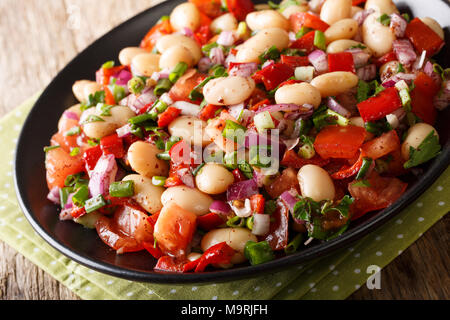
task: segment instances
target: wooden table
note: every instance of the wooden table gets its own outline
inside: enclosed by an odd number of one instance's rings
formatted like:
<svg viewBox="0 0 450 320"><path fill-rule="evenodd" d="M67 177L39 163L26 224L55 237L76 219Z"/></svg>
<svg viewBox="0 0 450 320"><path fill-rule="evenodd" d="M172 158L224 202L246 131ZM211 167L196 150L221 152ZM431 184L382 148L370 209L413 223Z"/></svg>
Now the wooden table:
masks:
<svg viewBox="0 0 450 320"><path fill-rule="evenodd" d="M54 76L74 57L90 43L112 28L141 11L162 0L50 0L0 0L0 116L11 110L37 91L44 89ZM369 290L364 286L352 295L349 299L450 299L449 271L450 261L448 249L450 220L448 216L437 224L393 262L382 271L382 290ZM72 292L30 262L6 244L0 241L0 299L79 299Z"/></svg>

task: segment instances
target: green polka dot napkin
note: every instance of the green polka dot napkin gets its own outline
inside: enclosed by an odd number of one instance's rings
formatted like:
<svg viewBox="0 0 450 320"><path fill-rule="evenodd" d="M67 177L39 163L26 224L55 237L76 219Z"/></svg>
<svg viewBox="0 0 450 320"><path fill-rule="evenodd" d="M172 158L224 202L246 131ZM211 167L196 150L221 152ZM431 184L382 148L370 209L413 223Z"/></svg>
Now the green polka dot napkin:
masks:
<svg viewBox="0 0 450 320"><path fill-rule="evenodd" d="M0 122L0 144L5 153L0 159L0 200L0 238L74 292L83 299L184 299L188 300L225 299L345 299L362 285L366 285L366 281L373 272L367 268L374 265L383 268L416 240L430 227L449 211L450 169L446 170L427 192L391 221L351 246L324 258L279 272L255 278L216 284L190 285L164 285L134 282L117 278L91 270L73 261L56 251L36 234L25 218L18 205L13 186L13 159L16 141L23 122L37 97L35 96L5 116Z"/></svg>

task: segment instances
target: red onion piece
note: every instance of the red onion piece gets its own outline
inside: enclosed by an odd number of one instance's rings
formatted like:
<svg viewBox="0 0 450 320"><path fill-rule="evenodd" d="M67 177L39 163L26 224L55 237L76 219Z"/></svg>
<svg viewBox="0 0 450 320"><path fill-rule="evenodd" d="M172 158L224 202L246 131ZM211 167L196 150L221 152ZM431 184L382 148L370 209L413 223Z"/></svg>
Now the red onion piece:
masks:
<svg viewBox="0 0 450 320"><path fill-rule="evenodd" d="M238 103L240 104L229 106L228 109L229 113L234 119L238 119L245 106L244 103Z"/></svg>
<svg viewBox="0 0 450 320"><path fill-rule="evenodd" d="M328 63L327 56L325 52L321 50L315 50L309 54L308 57L309 62L311 63L319 74L323 73L328 71Z"/></svg>
<svg viewBox="0 0 450 320"><path fill-rule="evenodd" d="M122 138L130 136L132 134L131 129L132 131L132 126L131 124L127 124L123 126L117 129L116 128L116 133L117 133L119 138Z"/></svg>
<svg viewBox="0 0 450 320"><path fill-rule="evenodd" d="M396 13L392 13L390 16L390 27L393 31L397 38L403 38L404 36L407 25L407 21L400 15Z"/></svg>
<svg viewBox="0 0 450 320"><path fill-rule="evenodd" d="M229 204L224 201L216 200L214 201L213 201L209 208L210 211L212 212L226 216L230 214L231 210L231 208Z"/></svg>
<svg viewBox="0 0 450 320"><path fill-rule="evenodd" d="M353 57L355 68L359 68L366 65L368 63L370 56L369 54L360 48L354 48L350 49L347 49L346 52L351 52Z"/></svg>
<svg viewBox="0 0 450 320"><path fill-rule="evenodd" d="M443 88L441 92L437 94L434 98L434 106L439 110L443 110L449 106L450 102L450 80L448 80L443 84Z"/></svg>
<svg viewBox="0 0 450 320"><path fill-rule="evenodd" d="M178 169L176 172L178 176L185 185L191 188L194 188L195 186L194 178L189 168L180 168L182 169Z"/></svg>
<svg viewBox="0 0 450 320"><path fill-rule="evenodd" d="M359 26L361 26L367 17L371 14L375 12L375 10L373 9L368 9L370 10L365 10L357 12L353 17L353 19L357 21Z"/></svg>
<svg viewBox="0 0 450 320"><path fill-rule="evenodd" d="M289 41L292 42L296 41L297 40L296 37L296 33L292 31L290 31L288 35L289 37Z"/></svg>
<svg viewBox="0 0 450 320"><path fill-rule="evenodd" d="M181 110L181 115L185 115L196 116L198 115L201 109L200 106L195 104L184 101L176 101L172 106L180 110Z"/></svg>
<svg viewBox="0 0 450 320"><path fill-rule="evenodd" d="M214 65L223 65L225 61L224 53L222 49L218 47L211 49L209 57Z"/></svg>
<svg viewBox="0 0 450 320"><path fill-rule="evenodd" d="M236 60L236 56L230 53L226 58L224 64L225 67L229 67L229 65L231 62L235 62Z"/></svg>
<svg viewBox="0 0 450 320"><path fill-rule="evenodd" d="M244 181L238 182L231 185L229 187L227 191L227 199L228 201L237 200L241 200L246 199L253 195L258 193L258 187L254 179L250 179Z"/></svg>
<svg viewBox="0 0 450 320"><path fill-rule="evenodd" d="M351 113L339 104L334 98L330 97L327 100L327 105L330 109L347 118L350 118L351 114Z"/></svg>
<svg viewBox="0 0 450 320"><path fill-rule="evenodd" d="M416 76L415 74L399 73L397 73L382 83L383 87L387 88L392 82L390 81L393 81L394 84L402 80L404 80L409 86L414 79L415 81Z"/></svg>
<svg viewBox="0 0 450 320"><path fill-rule="evenodd" d="M205 73L214 65L209 57L203 57L199 60L198 64L198 68L199 72L204 73Z"/></svg>
<svg viewBox="0 0 450 320"><path fill-rule="evenodd" d="M434 82L440 87L442 83L442 79L440 75L434 71L434 69L433 64L429 61L427 61L423 69L423 72L433 79Z"/></svg>
<svg viewBox="0 0 450 320"><path fill-rule="evenodd" d="M261 69L263 69L275 63L275 61L273 60L269 60L271 59L267 60L262 64Z"/></svg>
<svg viewBox="0 0 450 320"><path fill-rule="evenodd" d="M272 217L268 214L254 214L253 217L253 221L252 234L259 236L263 236L269 233L270 227L270 217Z"/></svg>
<svg viewBox="0 0 450 320"><path fill-rule="evenodd" d="M398 40L394 40L393 45L393 50L396 56L398 61L402 64L407 66L413 63L417 58L416 52L415 51L410 41L406 39L402 39Z"/></svg>
<svg viewBox="0 0 450 320"><path fill-rule="evenodd" d="M376 76L377 73L376 66L375 64L370 64L357 69L357 71L356 73L359 79L366 81L368 81L373 80Z"/></svg>
<svg viewBox="0 0 450 320"><path fill-rule="evenodd" d="M300 200L296 197L298 196L298 192L294 189L289 189L291 190L285 191L280 195L281 200L284 201L284 202L289 209L289 210L292 214L294 212L294 208L295 204Z"/></svg>
<svg viewBox="0 0 450 320"><path fill-rule="evenodd" d="M157 99L157 97L153 94L153 90L149 88L147 88L138 96L131 94L126 97L118 103L122 106L127 106L131 109L137 114L139 114L141 110L145 107L150 104L153 104Z"/></svg>
<svg viewBox="0 0 450 320"><path fill-rule="evenodd" d="M194 36L194 32L189 28L188 27L184 27L181 32L184 35L188 37L192 37Z"/></svg>
<svg viewBox="0 0 450 320"><path fill-rule="evenodd" d="M77 121L79 120L79 116L74 112L70 111L64 111L63 115L67 118L73 120L77 120Z"/></svg>
<svg viewBox="0 0 450 320"><path fill-rule="evenodd" d="M122 86L126 87L128 83L128 81L132 79L132 75L131 72L126 69L122 69L114 75L111 77L116 79L116 84Z"/></svg>
<svg viewBox="0 0 450 320"><path fill-rule="evenodd" d="M60 188L58 187L53 187L48 194L47 197L48 200L55 204L60 204Z"/></svg>
<svg viewBox="0 0 450 320"><path fill-rule="evenodd" d="M118 168L114 155L110 154L111 155L102 155L99 159L94 169L90 173L90 180L88 185L91 196L94 197L103 194L103 195L107 193L109 189L110 184L115 181L115 179Z"/></svg>
<svg viewBox="0 0 450 320"><path fill-rule="evenodd" d="M295 148L298 144L300 142L300 138L292 138L294 139L283 140L283 142L286 146L287 150L291 150Z"/></svg>
<svg viewBox="0 0 450 320"><path fill-rule="evenodd" d="M234 35L232 31L222 31L216 41L217 43L218 44L224 46L231 46L234 44L235 40L235 39Z"/></svg>
<svg viewBox="0 0 450 320"><path fill-rule="evenodd" d="M249 77L254 73L257 71L258 67L257 63L242 63L240 64L235 65L230 69L229 74L230 76L234 76Z"/></svg>

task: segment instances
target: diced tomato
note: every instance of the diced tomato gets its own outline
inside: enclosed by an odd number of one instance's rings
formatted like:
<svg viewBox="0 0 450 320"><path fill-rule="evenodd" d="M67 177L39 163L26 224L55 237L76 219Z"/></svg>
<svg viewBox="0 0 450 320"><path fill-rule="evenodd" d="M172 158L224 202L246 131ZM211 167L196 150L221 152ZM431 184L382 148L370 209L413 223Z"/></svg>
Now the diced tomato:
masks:
<svg viewBox="0 0 450 320"><path fill-rule="evenodd" d="M211 18L215 18L221 15L222 14L221 5L221 1L219 0L189 0L189 2L193 3L199 10L200 11L206 15Z"/></svg>
<svg viewBox="0 0 450 320"><path fill-rule="evenodd" d="M341 180L346 179L355 175L359 172L363 163L364 154L361 152L357 160L352 166L348 167L344 167L342 168L338 171L332 174L331 175L332 178L337 180Z"/></svg>
<svg viewBox="0 0 450 320"><path fill-rule="evenodd" d="M70 153L71 150L76 147L79 147L78 142L77 136L68 136L62 133L63 132L59 132L55 134L54 134L51 139L51 145L58 145L65 150L65 151Z"/></svg>
<svg viewBox="0 0 450 320"><path fill-rule="evenodd" d="M430 57L437 53L441 49L444 44L444 40L432 29L423 22L418 18L414 18L407 26L405 31L405 35L412 43L416 50L420 53L425 50L426 52L426 56Z"/></svg>
<svg viewBox="0 0 450 320"><path fill-rule="evenodd" d="M247 14L251 13L254 9L254 5L252 1L250 0L226 0L226 4L229 12L230 12L235 16L238 21L245 21Z"/></svg>
<svg viewBox="0 0 450 320"><path fill-rule="evenodd" d="M206 121L215 117L216 116L216 112L222 108L223 107L215 105L209 104L204 107L201 110L199 114L199 119Z"/></svg>
<svg viewBox="0 0 450 320"><path fill-rule="evenodd" d="M288 242L288 232L289 214L289 210L285 203L281 200L277 200L276 205L276 210L271 216L274 220L270 225L269 234L264 238L268 242L273 251L279 250L283 250L287 246Z"/></svg>
<svg viewBox="0 0 450 320"><path fill-rule="evenodd" d="M383 175L394 176L399 176L407 173L408 172L404 167L405 160L403 158L401 153L401 149L400 148L388 154L386 157L387 168L383 171Z"/></svg>
<svg viewBox="0 0 450 320"><path fill-rule="evenodd" d="M156 42L160 37L164 35L171 34L173 31L172 27L171 27L169 19L166 19L157 24L150 29L143 39L140 44L140 47L145 49L149 51L152 51L153 47L155 46Z"/></svg>
<svg viewBox="0 0 450 320"><path fill-rule="evenodd" d="M290 15L289 20L291 25L291 29L296 33L304 26L315 30L319 30L323 32L324 31L329 28L329 26L326 22L322 21L319 17L313 14L306 12L297 12L295 13Z"/></svg>
<svg viewBox="0 0 450 320"><path fill-rule="evenodd" d="M178 171L180 165L188 166L192 164L191 153L191 146L184 140L182 140L173 145L169 151L170 159L171 157L171 162L177 166L173 168L175 172Z"/></svg>
<svg viewBox="0 0 450 320"><path fill-rule="evenodd" d="M302 66L308 66L309 64L309 60L307 56L293 56L281 55L281 63L285 64L293 68L294 68Z"/></svg>
<svg viewBox="0 0 450 320"><path fill-rule="evenodd" d="M353 57L353 55L349 52L341 52L337 53L329 53L328 56L328 60L329 72L340 71L345 71L349 72L356 73Z"/></svg>
<svg viewBox="0 0 450 320"><path fill-rule="evenodd" d="M263 214L264 212L265 203L265 199L263 195L259 194L255 194L250 197L250 201L252 212L260 214Z"/></svg>
<svg viewBox="0 0 450 320"><path fill-rule="evenodd" d="M64 182L67 176L79 173L84 171L84 163L81 155L72 156L66 151L60 147L55 149L49 150L46 154L45 160L46 176L48 186L50 191L53 187L57 187L64 188Z"/></svg>
<svg viewBox="0 0 450 320"><path fill-rule="evenodd" d="M435 123L437 112L433 104L433 97L438 93L440 89L438 85L434 82L432 78L422 72L419 72L414 82L415 86L411 93L411 102L412 112L422 120L427 123L431 125Z"/></svg>
<svg viewBox="0 0 450 320"><path fill-rule="evenodd" d="M281 162L281 165L288 167L293 167L291 168L299 169L303 166L309 164L313 164L322 167L329 163L331 161L328 159L324 159L318 155L316 154L313 158L309 159L306 159L301 157L293 150L289 150L285 152Z"/></svg>
<svg viewBox="0 0 450 320"><path fill-rule="evenodd" d="M170 272L182 273L184 271L184 267L188 260L183 260L185 259L179 260L174 258L166 255L159 258L155 267L154 268L155 271Z"/></svg>
<svg viewBox="0 0 450 320"><path fill-rule="evenodd" d="M186 101L192 103L192 100L189 99L189 95L193 89L203 81L207 76L198 72L194 69L190 69L181 77L179 78L169 91L169 95L173 101Z"/></svg>
<svg viewBox="0 0 450 320"><path fill-rule="evenodd" d="M373 170L371 174L366 180L368 184L367 186L355 186L354 183L350 183L348 188L351 195L355 200L351 207L353 214L351 219L354 220L362 216L366 213L372 211L384 209L396 201L403 194L407 187L407 184L396 178L388 177L381 177Z"/></svg>
<svg viewBox="0 0 450 320"><path fill-rule="evenodd" d="M286 64L278 63L274 63L255 73L252 77L257 83L264 82L265 89L269 91L274 89L281 83L294 75L294 69Z"/></svg>
<svg viewBox="0 0 450 320"><path fill-rule="evenodd" d="M330 125L321 130L316 137L314 144L315 151L324 159L331 158L350 158L354 157L363 143L366 136L366 132L364 128L351 125L346 126Z"/></svg>
<svg viewBox="0 0 450 320"><path fill-rule="evenodd" d="M142 244L145 250L147 250L155 259L159 259L163 255L161 251L158 247L157 244L155 248L155 243L147 242L143 242Z"/></svg>
<svg viewBox="0 0 450 320"><path fill-rule="evenodd" d="M213 36L212 35L209 25L202 25L204 26L200 26L198 30L195 34L195 38L201 47L202 46L208 43L209 39Z"/></svg>
<svg viewBox="0 0 450 320"><path fill-rule="evenodd" d="M175 174L168 177L165 182L164 187L167 188L183 185L183 183L179 177Z"/></svg>
<svg viewBox="0 0 450 320"><path fill-rule="evenodd" d="M234 177L234 183L239 182L246 180L246 178L241 171L237 168L233 170L232 173Z"/></svg>
<svg viewBox="0 0 450 320"><path fill-rule="evenodd" d="M122 70L127 68L127 66L115 66L117 67L107 68L100 68L96 73L96 82L104 86L106 86L110 84L110 78L115 74L121 71Z"/></svg>
<svg viewBox="0 0 450 320"><path fill-rule="evenodd" d="M276 178L271 184L265 185L265 189L270 196L274 199L278 198L284 191L287 191L293 188L300 192L299 186L299 182L298 180L296 171L292 168L287 168L282 171L281 175Z"/></svg>
<svg viewBox="0 0 450 320"><path fill-rule="evenodd" d="M229 246L226 242L222 242L212 246L205 251L199 259L196 267L194 272L203 272L209 264L230 264L231 260L235 253L235 250Z"/></svg>
<svg viewBox="0 0 450 320"><path fill-rule="evenodd" d="M100 140L100 147L102 151L105 155L111 154L115 156L115 158L122 158L125 156L125 152L122 139L118 137L117 133L104 137Z"/></svg>
<svg viewBox="0 0 450 320"><path fill-rule="evenodd" d="M197 224L201 229L206 230L208 231L216 228L221 225L225 222L223 218L219 215L216 213L212 212L205 215L197 217Z"/></svg>
<svg viewBox="0 0 450 320"><path fill-rule="evenodd" d="M73 218L76 219L86 214L86 211L84 207L81 207L73 206L72 211L70 213Z"/></svg>
<svg viewBox="0 0 450 320"><path fill-rule="evenodd" d="M85 151L83 155L83 159L86 166L87 170L93 170L98 160L101 156L103 153L99 144L96 146L85 150Z"/></svg>
<svg viewBox="0 0 450 320"><path fill-rule="evenodd" d="M392 51L375 60L374 61L374 62L378 68L382 66L383 65L388 62L397 60L396 54Z"/></svg>
<svg viewBox="0 0 450 320"><path fill-rule="evenodd" d="M376 96L368 99L357 104L357 107L361 116L365 122L374 121L378 120L382 118L396 110L402 107L402 104L396 88L393 87L385 89Z"/></svg>
<svg viewBox="0 0 450 320"><path fill-rule="evenodd" d="M316 31L310 31L301 37L290 44L290 48L298 49L302 49L306 51L307 54L311 53L315 48L314 44L315 32Z"/></svg>
<svg viewBox="0 0 450 320"><path fill-rule="evenodd" d="M181 111L181 110L175 107L169 107L162 113L158 115L158 127L162 127L160 128L166 127L180 115Z"/></svg>
<svg viewBox="0 0 450 320"><path fill-rule="evenodd" d="M154 236L161 250L165 254L169 254L175 257L184 257L187 253L187 249L191 241L196 228L196 223L197 215L182 208L173 202L170 202L163 207L154 228Z"/></svg>
<svg viewBox="0 0 450 320"><path fill-rule="evenodd" d="M363 152L365 156L373 159L377 159L382 157L400 148L400 140L395 130L392 130L388 132L363 144L362 148L362 152Z"/></svg>

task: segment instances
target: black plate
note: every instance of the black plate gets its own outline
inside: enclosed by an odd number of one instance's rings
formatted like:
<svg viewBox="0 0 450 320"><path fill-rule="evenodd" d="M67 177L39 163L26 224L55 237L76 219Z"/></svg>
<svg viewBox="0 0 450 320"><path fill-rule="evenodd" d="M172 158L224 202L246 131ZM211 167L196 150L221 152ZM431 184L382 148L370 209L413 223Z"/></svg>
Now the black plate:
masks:
<svg viewBox="0 0 450 320"><path fill-rule="evenodd" d="M71 90L73 82L80 79L92 79L96 70L106 61L116 58L121 48L138 44L149 28L157 22L161 16L169 14L172 8L183 0L164 2L140 14L119 26L95 42L81 53L60 72L50 84L36 103L27 118L20 135L17 146L15 164L15 176L16 190L20 205L31 225L48 243L65 255L81 264L101 272L127 279L139 281L166 283L214 282L254 276L266 272L271 272L329 254L359 239L392 218L427 189L447 167L450 161L450 143L448 125L450 121L450 109L440 114L436 127L440 135L443 151L438 157L426 165L424 173L394 205L378 213L367 215L351 227L344 235L330 242L314 245L298 253L256 266L242 266L227 270L220 270L197 274L165 274L152 271L156 261L144 252L118 255L101 241L94 230L88 230L72 222L59 222L57 208L46 199L48 191L46 186L43 147L47 145L52 135L56 130L59 117L65 109L76 103ZM402 12L408 11L414 15L435 17L446 29L446 39L449 40L450 8L446 1L429 0L427 1L396 1ZM443 65L449 67L449 44L436 59Z"/></svg>

